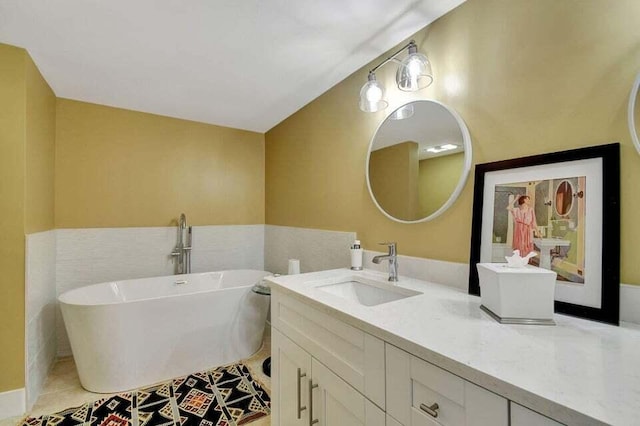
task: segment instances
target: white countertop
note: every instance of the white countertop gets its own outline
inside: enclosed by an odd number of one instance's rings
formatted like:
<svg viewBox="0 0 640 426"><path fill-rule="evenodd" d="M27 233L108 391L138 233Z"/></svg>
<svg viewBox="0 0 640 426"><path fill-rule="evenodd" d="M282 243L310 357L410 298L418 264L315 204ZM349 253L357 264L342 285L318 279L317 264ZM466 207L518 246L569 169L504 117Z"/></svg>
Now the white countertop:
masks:
<svg viewBox="0 0 640 426"><path fill-rule="evenodd" d="M554 315L557 326L507 325L497 323L480 309L480 299L453 288L400 276L399 286L419 291L423 294L375 306L367 307L317 289L328 280L345 281L354 276L386 281L386 274L368 270L357 272L347 268L313 273L269 278L273 289L300 298L346 322L483 387L566 424L602 424L625 425L640 424L640 328L629 325L617 327L562 315Z"/></svg>

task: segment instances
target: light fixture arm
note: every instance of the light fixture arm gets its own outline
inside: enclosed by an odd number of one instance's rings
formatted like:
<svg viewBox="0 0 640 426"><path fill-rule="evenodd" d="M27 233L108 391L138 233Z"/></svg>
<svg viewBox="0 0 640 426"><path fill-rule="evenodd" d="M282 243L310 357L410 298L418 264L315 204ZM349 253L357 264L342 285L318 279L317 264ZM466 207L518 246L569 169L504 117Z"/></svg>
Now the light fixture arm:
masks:
<svg viewBox="0 0 640 426"><path fill-rule="evenodd" d="M411 41L398 50L393 54L389 57L373 68L369 71L369 74L373 73L383 66L392 61L397 61L395 58L406 49L412 47L416 48L417 50L417 46L414 40L411 40Z"/></svg>

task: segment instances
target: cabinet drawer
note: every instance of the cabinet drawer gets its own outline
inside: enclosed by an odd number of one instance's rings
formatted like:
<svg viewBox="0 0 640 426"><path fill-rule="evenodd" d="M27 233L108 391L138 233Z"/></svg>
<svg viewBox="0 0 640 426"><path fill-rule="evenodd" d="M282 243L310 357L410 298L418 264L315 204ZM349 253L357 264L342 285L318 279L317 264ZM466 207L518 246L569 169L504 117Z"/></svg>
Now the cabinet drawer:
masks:
<svg viewBox="0 0 640 426"><path fill-rule="evenodd" d="M508 426L508 400L477 386L432 364L426 362L387 343L386 350L387 413L405 425L419 426L426 425L463 426L501 426Z"/></svg>
<svg viewBox="0 0 640 426"><path fill-rule="evenodd" d="M538 413L513 402L510 402L511 422L511 426L562 426L562 424Z"/></svg>
<svg viewBox="0 0 640 426"><path fill-rule="evenodd" d="M459 377L415 357L410 356L410 371L412 394L412 418L416 420L411 424L432 424L431 420L437 419L438 423L445 425L464 425L465 413L464 409L465 397L465 381ZM433 411L430 407L437 403L438 409L434 411L438 417L434 417Z"/></svg>
<svg viewBox="0 0 640 426"><path fill-rule="evenodd" d="M343 322L299 300L274 290L271 301L272 325L373 402L384 410L385 406L385 357L383 341Z"/></svg>
<svg viewBox="0 0 640 426"><path fill-rule="evenodd" d="M412 389L412 398L411 407L412 425L425 425L440 424L448 426L451 425L465 425L464 395L464 383L460 382L460 399L456 401L445 396L447 390L439 392L433 389L439 387L430 383L431 382L421 380L412 375L411 385ZM415 367L415 363L412 359L412 371Z"/></svg>

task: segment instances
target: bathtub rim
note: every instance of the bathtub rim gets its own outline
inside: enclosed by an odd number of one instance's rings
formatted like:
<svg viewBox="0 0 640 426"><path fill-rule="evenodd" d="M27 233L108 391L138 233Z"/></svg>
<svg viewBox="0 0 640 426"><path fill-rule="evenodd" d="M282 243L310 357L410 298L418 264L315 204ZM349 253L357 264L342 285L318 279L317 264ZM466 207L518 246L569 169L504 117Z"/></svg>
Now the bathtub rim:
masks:
<svg viewBox="0 0 640 426"><path fill-rule="evenodd" d="M214 273L221 273L235 271L247 271L264 273L260 279L274 274L266 270L250 269L226 269L221 270L175 275L167 275L119 280L107 281L88 285L68 290L59 295L56 299L59 304L76 307L90 307L111 306L123 304L133 304L168 298L176 298L212 292L216 292L231 291L253 287L254 283L224 288L207 289L176 294L170 294L141 298L130 300L119 300L106 302L88 303L87 302L79 303L70 302L62 299L73 293L78 293L89 288L131 281L144 280L151 280L155 278L162 278L175 277L176 281L183 277L204 275Z"/></svg>

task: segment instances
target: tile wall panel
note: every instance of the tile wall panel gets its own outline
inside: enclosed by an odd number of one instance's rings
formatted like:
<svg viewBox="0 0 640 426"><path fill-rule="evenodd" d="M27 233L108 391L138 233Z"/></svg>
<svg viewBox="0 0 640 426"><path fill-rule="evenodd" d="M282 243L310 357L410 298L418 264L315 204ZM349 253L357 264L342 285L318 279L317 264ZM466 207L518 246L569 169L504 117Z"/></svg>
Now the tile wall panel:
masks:
<svg viewBox="0 0 640 426"><path fill-rule="evenodd" d="M270 225L265 225L265 253L264 253L266 269L271 272L284 274L288 273L288 259L300 259L300 269L302 273L350 266L350 254L349 249L356 238L355 232L345 232Z"/></svg>
<svg viewBox="0 0 640 426"><path fill-rule="evenodd" d="M466 290L468 286L469 268L468 264L428 259L399 255L398 258L398 274L421 280L442 284L461 289ZM373 257L379 255L387 253L364 250L363 267L380 271L388 271L388 262L385 261L375 265L372 261Z"/></svg>
<svg viewBox="0 0 640 426"><path fill-rule="evenodd" d="M230 269L264 269L264 225L238 225L236 226L205 226L193 228L192 247L192 272L201 272Z"/></svg>
<svg viewBox="0 0 640 426"><path fill-rule="evenodd" d="M26 235L25 281L26 291L26 340L27 408L31 407L37 398L49 371L55 359L56 349L56 286L55 278L56 268L56 231L53 230Z"/></svg>

